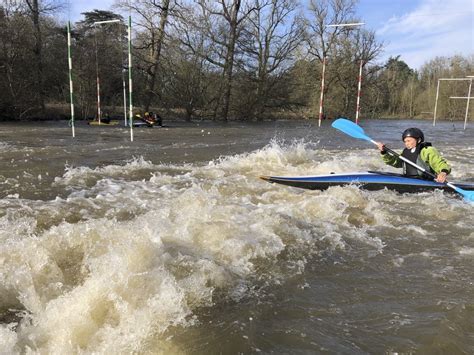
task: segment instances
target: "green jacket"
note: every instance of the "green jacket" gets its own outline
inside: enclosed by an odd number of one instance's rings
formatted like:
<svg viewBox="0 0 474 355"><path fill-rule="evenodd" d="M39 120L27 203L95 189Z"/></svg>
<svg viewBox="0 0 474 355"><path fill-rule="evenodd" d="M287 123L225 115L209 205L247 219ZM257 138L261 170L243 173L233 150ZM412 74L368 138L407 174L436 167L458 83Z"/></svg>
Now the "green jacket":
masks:
<svg viewBox="0 0 474 355"><path fill-rule="evenodd" d="M451 172L451 168L444 158L440 154L434 147L430 146L426 146L421 149L416 163L428 171L430 171L434 174L438 174L443 171L448 174ZM383 161L387 164L399 168L404 168L404 174L406 170L405 165L407 164L397 157L393 156L388 153L382 155ZM423 177L423 173L419 171L419 175Z"/></svg>

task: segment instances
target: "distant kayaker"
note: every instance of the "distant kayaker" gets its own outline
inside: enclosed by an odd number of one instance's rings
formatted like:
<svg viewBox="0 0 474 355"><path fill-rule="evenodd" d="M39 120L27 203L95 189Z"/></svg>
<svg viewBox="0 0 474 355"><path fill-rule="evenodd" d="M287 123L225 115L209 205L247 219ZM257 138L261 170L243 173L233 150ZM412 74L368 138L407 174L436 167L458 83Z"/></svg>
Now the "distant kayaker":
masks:
<svg viewBox="0 0 474 355"><path fill-rule="evenodd" d="M401 154L405 158L415 163L426 170L431 172L436 175L435 181L442 183L446 182L447 175L451 172L451 168L444 158L440 154L429 142L424 142L424 134L419 128L407 128L402 135L402 139L405 145L405 148ZM409 177L430 179L416 168L404 162L397 157L388 154L383 143L377 142L378 147L386 164L399 168L403 168L404 175Z"/></svg>
<svg viewBox="0 0 474 355"><path fill-rule="evenodd" d="M163 121L161 116L157 113L151 113L151 117L152 116L154 121L156 125L161 126L163 126Z"/></svg>
<svg viewBox="0 0 474 355"><path fill-rule="evenodd" d="M141 114L137 114L134 116L134 120L136 121L140 121L144 123L149 127L152 127L154 123L150 122L150 117L148 112L144 112L146 113L142 116Z"/></svg>
<svg viewBox="0 0 474 355"><path fill-rule="evenodd" d="M153 118L150 112L145 112L143 117L143 121L147 123L151 124L155 123L153 121Z"/></svg>
<svg viewBox="0 0 474 355"><path fill-rule="evenodd" d="M146 123L151 126L156 126L154 125L162 126L162 119L160 115L156 113L152 112L145 112L142 120Z"/></svg>
<svg viewBox="0 0 474 355"><path fill-rule="evenodd" d="M104 116L101 121L103 122L101 123L110 124L111 120L111 119L108 113L105 113Z"/></svg>

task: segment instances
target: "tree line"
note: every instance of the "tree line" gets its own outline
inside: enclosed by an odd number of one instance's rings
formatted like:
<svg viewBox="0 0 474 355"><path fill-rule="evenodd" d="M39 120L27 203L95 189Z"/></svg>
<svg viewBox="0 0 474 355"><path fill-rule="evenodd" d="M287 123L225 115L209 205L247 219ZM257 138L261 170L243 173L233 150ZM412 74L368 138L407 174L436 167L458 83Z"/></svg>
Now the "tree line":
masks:
<svg viewBox="0 0 474 355"><path fill-rule="evenodd" d="M102 110L118 116L123 110L123 84L128 70L127 51L127 17L130 12L133 19L133 95L136 112L154 110L168 116L220 120L238 119L259 120L274 118L318 118L320 100L322 63L327 60L324 90L324 116L355 116L359 62L363 63L361 118L392 117L432 117L438 79L445 77L465 77L474 73L474 56L437 57L427 62L418 70L412 69L397 56L380 63L384 44L376 38L375 31L362 27L330 27L326 25L358 22L356 15L357 0L312 0L304 3L293 0L116 0L114 11L96 10L83 13L81 19L72 25L72 53L76 118L92 118L97 116L97 77L99 77ZM0 0L0 118L22 120L29 119L68 118L69 93L66 26L57 14L67 13L66 2L57 0ZM438 118L464 118L465 100L453 100L449 96L467 96L467 82L442 82L438 105ZM121 21L99 25L95 22L117 19Z"/></svg>

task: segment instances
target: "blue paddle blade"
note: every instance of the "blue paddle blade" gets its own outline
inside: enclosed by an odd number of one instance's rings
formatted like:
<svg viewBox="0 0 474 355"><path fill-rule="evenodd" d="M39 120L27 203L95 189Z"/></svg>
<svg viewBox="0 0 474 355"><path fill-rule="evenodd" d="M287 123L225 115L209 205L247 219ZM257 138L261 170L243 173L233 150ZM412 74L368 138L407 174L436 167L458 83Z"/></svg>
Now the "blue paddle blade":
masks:
<svg viewBox="0 0 474 355"><path fill-rule="evenodd" d="M447 185L449 186L455 190L457 192L462 195L466 201L473 202L474 204L474 191L468 191L460 188L454 185L450 184Z"/></svg>
<svg viewBox="0 0 474 355"><path fill-rule="evenodd" d="M340 119L336 119L332 124L332 127L337 129L352 137L365 140L371 142L372 142L372 139L366 135L365 134L364 130L358 125L347 119L343 118L338 118Z"/></svg>

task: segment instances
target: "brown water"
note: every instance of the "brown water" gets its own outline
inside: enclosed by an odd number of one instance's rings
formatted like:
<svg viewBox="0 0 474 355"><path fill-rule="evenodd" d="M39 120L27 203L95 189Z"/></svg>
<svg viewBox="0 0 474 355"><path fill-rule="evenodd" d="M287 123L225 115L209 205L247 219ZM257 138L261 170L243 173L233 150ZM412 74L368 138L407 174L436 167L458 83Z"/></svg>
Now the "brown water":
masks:
<svg viewBox="0 0 474 355"><path fill-rule="evenodd" d="M149 354L270 353L474 353L474 206L443 192L401 195L392 191L366 192L354 187L334 188L321 192L272 185L258 179L260 174L303 175L372 170L394 171L382 163L377 151L368 143L348 137L328 126L306 121L255 124L173 123L168 129L135 129L135 142L129 143L129 130L119 127L90 127L79 124L74 139L65 123L0 124L0 353L145 353ZM474 128L462 129L462 124L397 121L364 121L363 126L372 138L386 142L391 148L401 149L400 132L409 126L418 125L453 166L452 180L474 181Z"/></svg>

